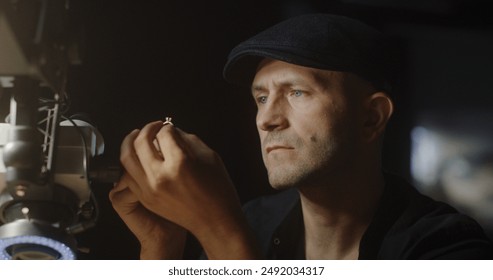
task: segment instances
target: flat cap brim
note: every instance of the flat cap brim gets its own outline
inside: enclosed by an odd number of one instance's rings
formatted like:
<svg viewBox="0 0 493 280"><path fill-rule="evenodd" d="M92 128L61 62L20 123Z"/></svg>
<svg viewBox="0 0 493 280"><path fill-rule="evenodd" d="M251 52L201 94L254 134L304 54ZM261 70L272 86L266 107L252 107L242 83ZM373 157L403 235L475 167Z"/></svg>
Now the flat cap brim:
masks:
<svg viewBox="0 0 493 280"><path fill-rule="evenodd" d="M231 83L249 87L254 79L259 62L265 58L269 58L303 66L320 69L351 72L359 75L369 80L380 87L388 81L388 73L390 66L386 57L388 53L386 49L387 42L379 31L359 21L344 16L325 14L310 14L296 17L286 20L264 31L241 43L230 52L227 63L224 68L223 75L226 80Z"/></svg>

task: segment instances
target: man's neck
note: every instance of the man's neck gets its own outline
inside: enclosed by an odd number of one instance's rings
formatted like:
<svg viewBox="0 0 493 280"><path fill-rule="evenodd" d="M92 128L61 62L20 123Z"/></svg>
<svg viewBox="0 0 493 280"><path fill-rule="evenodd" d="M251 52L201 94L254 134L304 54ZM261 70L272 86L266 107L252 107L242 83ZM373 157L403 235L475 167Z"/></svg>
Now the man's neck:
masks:
<svg viewBox="0 0 493 280"><path fill-rule="evenodd" d="M305 252L307 259L357 259L359 254L359 245L362 237L372 219L384 186L383 175L379 172L363 172L359 174L345 177L335 178L326 184L317 186L308 186L299 188L305 229Z"/></svg>

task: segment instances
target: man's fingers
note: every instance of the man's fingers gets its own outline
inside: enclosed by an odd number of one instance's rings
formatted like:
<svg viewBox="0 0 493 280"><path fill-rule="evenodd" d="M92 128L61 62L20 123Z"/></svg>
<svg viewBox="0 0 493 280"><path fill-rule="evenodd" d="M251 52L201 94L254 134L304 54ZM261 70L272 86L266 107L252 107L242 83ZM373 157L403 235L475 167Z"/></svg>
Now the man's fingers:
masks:
<svg viewBox="0 0 493 280"><path fill-rule="evenodd" d="M164 125L159 131L156 136L157 141L158 139L158 144L165 159L165 164L181 161L187 153L187 146L184 141L180 132L178 129L171 125Z"/></svg>
<svg viewBox="0 0 493 280"><path fill-rule="evenodd" d="M163 126L162 121L157 121L148 124L140 131L134 142L134 148L138 158L141 164L141 166L150 184L156 176L159 176L162 172L163 162L168 158L168 154L161 150L161 146L159 144L159 139L156 138L158 133Z"/></svg>
<svg viewBox="0 0 493 280"><path fill-rule="evenodd" d="M125 189L119 191L113 190L110 191L110 200L112 203L123 204L133 204L139 202L138 197L129 188L125 188Z"/></svg>
<svg viewBox="0 0 493 280"><path fill-rule="evenodd" d="M114 189L110 191L109 197L115 210L119 213L122 214L128 214L133 211L136 207L137 206L135 205L140 203L137 196L128 188L124 188L126 189L120 190L118 191Z"/></svg>
<svg viewBox="0 0 493 280"><path fill-rule="evenodd" d="M143 165L136 152L135 147L135 142L137 138L140 134L140 130L134 130L128 135L124 138L121 147L121 151L120 160L126 172L125 174L117 185L117 186L121 187L125 187L125 184L132 189L132 191L140 197L142 192L143 191L139 188L147 183L147 177ZM126 183L121 182L125 181Z"/></svg>
<svg viewBox="0 0 493 280"><path fill-rule="evenodd" d="M142 192L142 190L138 183L135 181L129 173L125 172L120 179L119 182L118 181L110 192L110 199L112 194L112 193L116 193L122 191L126 189L130 189L135 195L140 196L141 196Z"/></svg>
<svg viewBox="0 0 493 280"><path fill-rule="evenodd" d="M124 189L129 187L129 183L130 181L134 181L129 174L125 171L123 175L122 175L117 183L115 183L111 191L114 192L120 191Z"/></svg>
<svg viewBox="0 0 493 280"><path fill-rule="evenodd" d="M140 132L139 130L134 130L126 136L122 142L121 147L120 156L120 160L126 170L131 173L133 177L138 177L135 175L142 175L135 172L140 170L141 166L140 161L136 153L134 146L135 139L136 139Z"/></svg>
<svg viewBox="0 0 493 280"><path fill-rule="evenodd" d="M139 133L141 131L136 129L136 130L131 131L123 140L120 149L121 152L120 157L121 160L126 159L130 160L131 159L137 160L138 158L136 157L135 150L133 146L135 139Z"/></svg>
<svg viewBox="0 0 493 280"><path fill-rule="evenodd" d="M156 121L148 124L144 126L135 139L133 144L137 155L142 162L157 161L162 161L162 157L159 155L159 151L156 148L154 142L156 138L156 135L162 126L162 121Z"/></svg>

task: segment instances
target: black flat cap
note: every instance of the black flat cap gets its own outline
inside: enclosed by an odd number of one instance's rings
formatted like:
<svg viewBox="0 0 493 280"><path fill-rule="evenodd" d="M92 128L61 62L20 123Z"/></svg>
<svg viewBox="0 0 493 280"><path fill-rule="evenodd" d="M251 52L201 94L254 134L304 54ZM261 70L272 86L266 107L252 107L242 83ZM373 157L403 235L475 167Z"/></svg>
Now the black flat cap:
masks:
<svg viewBox="0 0 493 280"><path fill-rule="evenodd" d="M357 74L373 83L378 90L389 91L394 66L389 47L389 42L385 36L375 29L357 20L342 16L327 14L309 14L291 18L271 27L236 46L230 53L223 72L224 78L229 82L250 87L259 63L263 58L270 58L298 65L320 69L349 72Z"/></svg>

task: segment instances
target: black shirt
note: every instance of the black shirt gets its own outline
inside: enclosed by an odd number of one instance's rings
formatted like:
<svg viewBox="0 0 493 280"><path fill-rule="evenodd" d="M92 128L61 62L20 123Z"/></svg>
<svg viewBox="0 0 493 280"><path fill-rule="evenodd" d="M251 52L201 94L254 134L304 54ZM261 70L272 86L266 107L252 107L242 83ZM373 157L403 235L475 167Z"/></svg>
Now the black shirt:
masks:
<svg viewBox="0 0 493 280"><path fill-rule="evenodd" d="M415 188L397 176L386 174L384 191L373 219L363 236L359 248L359 259L493 259L493 245L477 222L467 216L457 212L454 208L444 203L436 201L419 193ZM246 204L244 208L246 216L256 235L267 259L304 259L304 230L300 199L296 189L291 189L271 196L261 197Z"/></svg>

